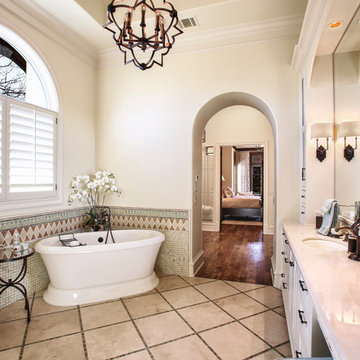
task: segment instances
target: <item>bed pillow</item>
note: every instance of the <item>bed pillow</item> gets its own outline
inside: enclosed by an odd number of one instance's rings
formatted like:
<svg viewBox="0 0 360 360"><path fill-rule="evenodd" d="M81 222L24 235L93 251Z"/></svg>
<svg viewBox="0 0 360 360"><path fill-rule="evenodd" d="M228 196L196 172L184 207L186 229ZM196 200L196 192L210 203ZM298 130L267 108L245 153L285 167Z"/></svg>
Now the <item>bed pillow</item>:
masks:
<svg viewBox="0 0 360 360"><path fill-rule="evenodd" d="M225 196L227 198L232 198L234 195L232 189L230 187L226 187L224 190Z"/></svg>
<svg viewBox="0 0 360 360"><path fill-rule="evenodd" d="M237 193L238 195L243 196L253 196L253 192L246 192L242 193Z"/></svg>

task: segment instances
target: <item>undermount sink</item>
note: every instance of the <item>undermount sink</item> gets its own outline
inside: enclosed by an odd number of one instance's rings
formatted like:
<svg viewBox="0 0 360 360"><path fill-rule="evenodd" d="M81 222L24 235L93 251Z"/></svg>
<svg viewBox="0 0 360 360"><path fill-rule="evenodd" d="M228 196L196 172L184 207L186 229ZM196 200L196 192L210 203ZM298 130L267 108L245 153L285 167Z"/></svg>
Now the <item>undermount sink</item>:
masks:
<svg viewBox="0 0 360 360"><path fill-rule="evenodd" d="M334 251L342 251L347 249L347 244L346 242L342 242L342 240L325 239L321 238L306 238L302 240L302 241L304 245L323 250Z"/></svg>

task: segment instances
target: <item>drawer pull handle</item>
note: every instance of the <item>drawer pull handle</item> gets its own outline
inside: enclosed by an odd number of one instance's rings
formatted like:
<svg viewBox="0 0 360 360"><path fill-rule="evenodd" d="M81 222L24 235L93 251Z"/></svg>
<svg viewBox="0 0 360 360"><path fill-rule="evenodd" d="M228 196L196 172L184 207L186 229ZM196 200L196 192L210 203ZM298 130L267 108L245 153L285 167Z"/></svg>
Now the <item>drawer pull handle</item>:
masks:
<svg viewBox="0 0 360 360"><path fill-rule="evenodd" d="M285 275L284 272L283 274L282 272L281 277L283 277L284 279Z"/></svg>
<svg viewBox="0 0 360 360"><path fill-rule="evenodd" d="M293 267L294 267L294 262L292 261L290 261L290 266Z"/></svg>
<svg viewBox="0 0 360 360"><path fill-rule="evenodd" d="M284 258L285 263L289 263L289 262L288 258Z"/></svg>
<svg viewBox="0 0 360 360"><path fill-rule="evenodd" d="M286 239L284 240L286 244L289 244L289 241Z"/></svg>
<svg viewBox="0 0 360 360"><path fill-rule="evenodd" d="M286 289L287 289L287 285L284 281L283 283L283 288Z"/></svg>
<svg viewBox="0 0 360 360"><path fill-rule="evenodd" d="M304 311L298 310L299 317L301 322L301 324L307 324L307 322L308 321L304 320Z"/></svg>
<svg viewBox="0 0 360 360"><path fill-rule="evenodd" d="M285 252L283 251L280 253L283 255L285 255Z"/></svg>
<svg viewBox="0 0 360 360"><path fill-rule="evenodd" d="M298 351L295 351L296 358L301 358L302 353Z"/></svg>
<svg viewBox="0 0 360 360"><path fill-rule="evenodd" d="M305 285L305 281L301 280L299 280L299 283L302 291L307 292L308 290Z"/></svg>

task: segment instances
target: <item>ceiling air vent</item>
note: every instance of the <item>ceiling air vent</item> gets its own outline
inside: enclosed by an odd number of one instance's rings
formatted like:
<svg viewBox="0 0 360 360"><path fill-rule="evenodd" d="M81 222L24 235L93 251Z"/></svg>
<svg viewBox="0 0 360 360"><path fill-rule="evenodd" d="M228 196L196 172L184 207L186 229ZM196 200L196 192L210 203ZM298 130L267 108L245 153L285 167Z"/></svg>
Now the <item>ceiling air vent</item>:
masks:
<svg viewBox="0 0 360 360"><path fill-rule="evenodd" d="M196 17L191 17L189 18L180 19L179 22L179 26L181 29L185 28L194 27L198 26L198 24L195 18Z"/></svg>

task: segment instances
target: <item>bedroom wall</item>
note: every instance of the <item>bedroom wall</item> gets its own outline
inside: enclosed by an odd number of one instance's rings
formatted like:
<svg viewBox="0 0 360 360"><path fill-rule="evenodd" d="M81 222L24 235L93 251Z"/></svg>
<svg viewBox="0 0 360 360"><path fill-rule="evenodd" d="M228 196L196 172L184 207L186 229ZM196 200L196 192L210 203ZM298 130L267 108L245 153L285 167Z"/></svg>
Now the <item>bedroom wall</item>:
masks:
<svg viewBox="0 0 360 360"><path fill-rule="evenodd" d="M223 186L233 188L233 172L234 156L234 152L231 146L224 146L222 149L222 174L224 177ZM209 145L208 141L207 143L206 141L206 146L213 146L214 144Z"/></svg>
<svg viewBox="0 0 360 360"><path fill-rule="evenodd" d="M267 214L264 219L264 229L265 233L273 234L274 228L274 208L273 204L274 200L274 139L271 126L269 122L265 116L257 110L253 108L245 106L231 106L219 112L209 120L205 128L207 136L205 146L215 146L216 150L221 145L227 144L236 145L243 145L265 144L268 152L264 154L268 170L264 175L264 179L267 190L267 195L263 202L266 207L264 210ZM219 152L215 151L215 156L219 157ZM215 212L219 218L218 210Z"/></svg>

